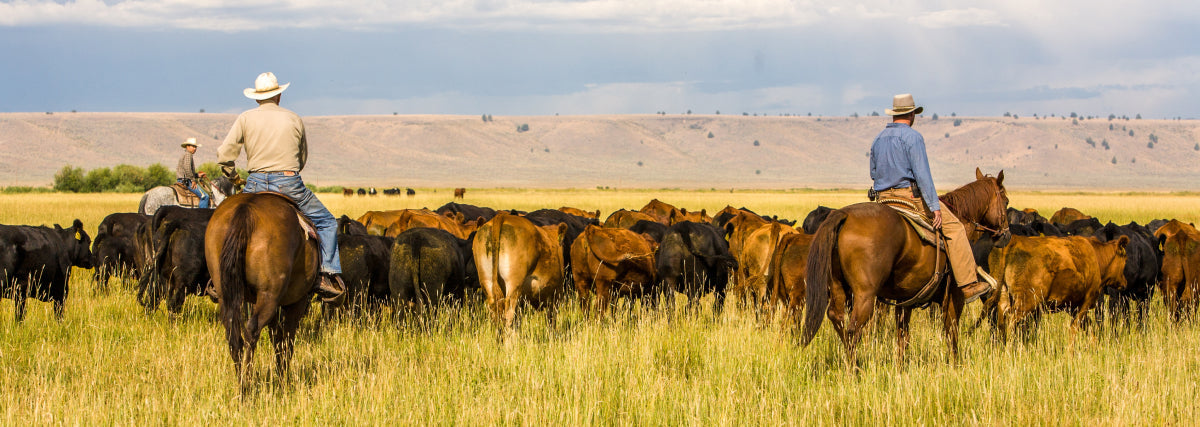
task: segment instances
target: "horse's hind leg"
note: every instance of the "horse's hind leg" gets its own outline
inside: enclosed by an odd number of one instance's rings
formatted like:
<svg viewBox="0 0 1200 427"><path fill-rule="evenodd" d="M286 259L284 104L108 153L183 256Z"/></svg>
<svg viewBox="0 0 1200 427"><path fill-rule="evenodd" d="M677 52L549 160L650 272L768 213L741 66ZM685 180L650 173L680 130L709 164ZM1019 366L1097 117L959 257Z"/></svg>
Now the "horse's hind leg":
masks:
<svg viewBox="0 0 1200 427"><path fill-rule="evenodd" d="M275 353L277 374L283 379L288 369L293 352L296 333L301 320L308 312L310 305L306 299L282 308L281 315L271 324L270 331Z"/></svg>
<svg viewBox="0 0 1200 427"><path fill-rule="evenodd" d="M871 320L874 313L876 299L874 294L867 294L867 292L861 292L853 295L850 318L846 325L845 337L844 341L849 357L848 362L853 366L857 366L856 349L861 340L864 329Z"/></svg>
<svg viewBox="0 0 1200 427"><path fill-rule="evenodd" d="M243 366L242 371L243 384L247 376L252 369L253 356L263 327L271 324L279 309L278 304L259 294L257 303L253 306L252 311L246 320L242 333L242 338L244 341L244 351L242 355Z"/></svg>
<svg viewBox="0 0 1200 427"><path fill-rule="evenodd" d="M909 340L909 327L912 310L912 308L896 307L895 311L897 340L897 360L899 364L904 364L906 351Z"/></svg>

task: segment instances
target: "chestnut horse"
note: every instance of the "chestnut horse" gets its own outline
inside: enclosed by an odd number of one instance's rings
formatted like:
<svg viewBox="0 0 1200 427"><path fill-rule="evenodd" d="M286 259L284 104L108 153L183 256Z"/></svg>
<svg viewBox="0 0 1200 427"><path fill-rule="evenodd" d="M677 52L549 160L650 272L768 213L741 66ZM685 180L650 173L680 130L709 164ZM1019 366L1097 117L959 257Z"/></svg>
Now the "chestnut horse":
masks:
<svg viewBox="0 0 1200 427"><path fill-rule="evenodd" d="M907 222L894 209L878 203L869 202L851 205L831 213L815 234L808 258L805 323L801 343L807 346L820 327L826 310L847 351L847 365L857 366L856 351L864 327L872 316L877 299L896 302L909 302L932 280L936 266L947 266L945 254L923 241ZM995 234L998 247L1007 241L1008 225L1006 214L1008 200L1003 183L1003 170L995 177L984 176L977 168L975 181L940 197L942 207L951 210L970 234L977 229L988 230ZM963 306L964 295L956 285L946 286L954 280L947 274L941 280L929 301L942 304L944 330L952 359L957 360L958 323ZM896 306L898 358L902 363L908 340L909 320L913 306ZM849 321L845 320L847 308L850 312Z"/></svg>
<svg viewBox="0 0 1200 427"><path fill-rule="evenodd" d="M317 240L308 237L300 221L296 205L286 196L276 193L242 193L227 198L212 215L205 236L205 255L214 287L219 296L219 308L236 374L243 388L247 385L247 375L263 327L268 327L274 346L278 374L282 375L287 369L299 323L308 310L320 263Z"/></svg>

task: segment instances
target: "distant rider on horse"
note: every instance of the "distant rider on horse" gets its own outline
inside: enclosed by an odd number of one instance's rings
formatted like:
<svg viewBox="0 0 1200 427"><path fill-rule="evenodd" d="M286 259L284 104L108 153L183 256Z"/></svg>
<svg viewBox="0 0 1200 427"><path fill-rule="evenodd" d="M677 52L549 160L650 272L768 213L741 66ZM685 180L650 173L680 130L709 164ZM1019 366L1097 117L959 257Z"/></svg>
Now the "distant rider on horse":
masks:
<svg viewBox="0 0 1200 427"><path fill-rule="evenodd" d="M879 198L907 200L925 215L931 215L933 228L940 230L947 240L946 251L955 279L965 296L965 302L970 302L992 289L991 285L982 276L988 274L977 268L970 242L962 224L950 211L941 209L930 171L924 140L921 134L912 128L916 117L924 108L916 105L911 94L901 94L894 97L892 109L886 109L885 113L893 117L893 121L874 140L870 153L870 175L874 183L872 189Z"/></svg>
<svg viewBox="0 0 1200 427"><path fill-rule="evenodd" d="M199 187L199 180L206 178L206 172L196 172L193 157L200 145L196 143L196 138L192 137L188 139L180 146L186 150L178 161L176 170L177 182L187 188L199 198L198 208L210 208L209 196Z"/></svg>
<svg viewBox="0 0 1200 427"><path fill-rule="evenodd" d="M244 112L236 119L223 143L218 149L218 160L224 174L235 183L242 182L235 169L235 161L245 147L249 174L243 192L273 191L284 194L296 202L303 215L313 222L320 240L321 272L317 292L325 302L340 302L346 288L340 277L341 269L337 241L337 221L331 213L304 184L300 174L306 163L308 152L304 124L297 114L279 106L281 94L291 83L279 85L274 73L266 72L257 77L254 88L246 88L243 95L258 102L259 107Z"/></svg>

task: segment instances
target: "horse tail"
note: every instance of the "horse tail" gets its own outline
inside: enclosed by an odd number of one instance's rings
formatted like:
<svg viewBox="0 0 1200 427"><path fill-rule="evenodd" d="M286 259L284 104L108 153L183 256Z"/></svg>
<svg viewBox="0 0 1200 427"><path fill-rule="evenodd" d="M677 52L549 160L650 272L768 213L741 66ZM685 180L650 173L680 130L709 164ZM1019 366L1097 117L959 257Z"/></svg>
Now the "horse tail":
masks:
<svg viewBox="0 0 1200 427"><path fill-rule="evenodd" d="M832 284L832 271L833 253L836 248L837 242L841 228L847 218L847 214L841 210L836 210L831 213L818 229L811 246L806 269L806 275L807 285L806 289L805 320L801 341L801 345L805 346L809 344L819 329L825 317L829 302L829 288Z"/></svg>
<svg viewBox="0 0 1200 427"><path fill-rule="evenodd" d="M232 215L221 250L219 258L220 274L220 303L222 320L226 327L227 339L231 344L242 339L241 333L244 323L245 265L245 253L253 223L249 204L239 204Z"/></svg>

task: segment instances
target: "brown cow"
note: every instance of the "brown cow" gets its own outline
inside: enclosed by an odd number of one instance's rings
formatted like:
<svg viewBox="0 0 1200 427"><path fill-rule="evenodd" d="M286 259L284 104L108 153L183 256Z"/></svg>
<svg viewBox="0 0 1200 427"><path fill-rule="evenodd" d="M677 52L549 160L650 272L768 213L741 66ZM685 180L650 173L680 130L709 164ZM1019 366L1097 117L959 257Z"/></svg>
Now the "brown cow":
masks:
<svg viewBox="0 0 1200 427"><path fill-rule="evenodd" d="M559 208L558 210L565 213L582 217L592 219L598 220L601 212L598 210L591 212L585 211L577 208L564 206Z"/></svg>
<svg viewBox="0 0 1200 427"><path fill-rule="evenodd" d="M406 210L401 213L394 223L389 225L383 235L390 237L395 237L406 230L414 228L432 228L441 229L449 232L459 239L466 239L470 234L470 229L463 226L464 217L460 212L447 215L440 215L432 212L424 211Z"/></svg>
<svg viewBox="0 0 1200 427"><path fill-rule="evenodd" d="M562 250L561 241L567 228L566 224L539 227L524 218L502 213L480 227L472 243L473 254L481 285L494 321L501 331L513 331L516 324L516 312L518 305L527 302L537 309L545 309L550 323L554 324L556 304L563 294L564 283Z"/></svg>
<svg viewBox="0 0 1200 427"><path fill-rule="evenodd" d="M799 233L794 228L778 223L772 222L761 226L750 232L742 243L741 253L738 259L738 267L735 277L734 293L744 303L748 303L758 311L768 303L769 299L767 280L771 260L780 238L785 235Z"/></svg>
<svg viewBox="0 0 1200 427"><path fill-rule="evenodd" d="M658 222L655 218L642 212L620 209L610 214L603 224L603 227L610 228L622 228L627 229L633 226L640 220L646 220L654 222Z"/></svg>
<svg viewBox="0 0 1200 427"><path fill-rule="evenodd" d="M988 261L999 282L998 290L992 298L996 298L997 321L1001 336L1004 341L1029 314L1035 313L1033 321L1023 325L1029 328L1036 326L1038 310L1056 311L1066 309L1073 315L1072 330L1077 331L1085 327L1089 310L1094 308L1105 286L1123 290L1126 286L1124 271L1126 259L1125 247L1129 240L1125 235L1104 244L1095 238L1073 237L1034 237L1014 236L1006 247L992 251Z"/></svg>
<svg viewBox="0 0 1200 427"><path fill-rule="evenodd" d="M1060 226L1067 225L1074 221L1084 219L1091 219L1092 216L1087 215L1076 209L1068 207L1064 207L1053 214L1049 221L1053 224Z"/></svg>
<svg viewBox="0 0 1200 427"><path fill-rule="evenodd" d="M724 230L725 236L729 244L729 249L732 255L741 263L740 255L746 239L750 233L769 222L758 215L744 211L738 211L735 216L726 222L724 226Z"/></svg>
<svg viewBox="0 0 1200 427"><path fill-rule="evenodd" d="M668 219L669 225L673 225L677 223L687 221L701 223L711 223L712 217L708 216L705 209L698 212L688 212L687 209L680 209L677 211L671 213Z"/></svg>
<svg viewBox="0 0 1200 427"><path fill-rule="evenodd" d="M466 190L465 188L455 188L454 191L454 195L453 195L455 199L464 199Z"/></svg>
<svg viewBox="0 0 1200 427"><path fill-rule="evenodd" d="M591 293L596 295L595 314L601 318L608 310L614 295L632 298L650 295L653 299L656 268L654 254L658 244L648 235L635 233L626 229L605 228L589 225L575 240L571 248L571 267L573 280L579 295L581 308L585 314L591 310Z"/></svg>
<svg viewBox="0 0 1200 427"><path fill-rule="evenodd" d="M343 188L343 196L345 197L349 197L354 195L355 194L355 190L351 188Z"/></svg>
<svg viewBox="0 0 1200 427"><path fill-rule="evenodd" d="M674 206L658 200L659 199L653 199L639 211L654 218L654 220L665 225L671 225L670 218L674 215L678 215L679 209Z"/></svg>
<svg viewBox="0 0 1200 427"><path fill-rule="evenodd" d="M770 274L768 278L768 291L771 299L768 305L768 313L780 304L784 305L785 311L785 328L799 325L804 303L806 288L806 273L808 255L814 235L802 233L782 235L771 259Z"/></svg>
<svg viewBox="0 0 1200 427"><path fill-rule="evenodd" d="M1175 220L1171 220L1154 232L1163 255L1159 279L1159 287L1171 319L1176 322L1190 315L1200 295L1200 232L1192 225Z"/></svg>

